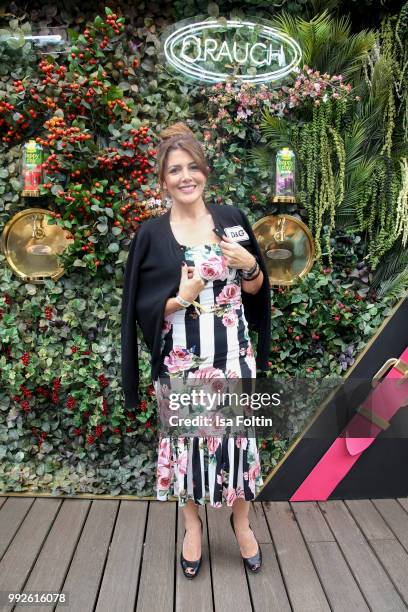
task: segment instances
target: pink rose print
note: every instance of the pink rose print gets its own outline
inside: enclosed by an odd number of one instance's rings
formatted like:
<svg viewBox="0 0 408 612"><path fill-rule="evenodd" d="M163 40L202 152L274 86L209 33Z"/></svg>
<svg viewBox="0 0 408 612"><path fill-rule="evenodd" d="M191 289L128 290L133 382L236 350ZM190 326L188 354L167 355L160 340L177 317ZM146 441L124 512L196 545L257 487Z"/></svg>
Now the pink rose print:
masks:
<svg viewBox="0 0 408 612"><path fill-rule="evenodd" d="M253 346L249 343L247 348L246 353L248 357L254 357L254 353L252 347Z"/></svg>
<svg viewBox="0 0 408 612"><path fill-rule="evenodd" d="M248 472L244 472L243 475L244 480L248 480Z"/></svg>
<svg viewBox="0 0 408 612"><path fill-rule="evenodd" d="M207 393L215 392L221 392L225 387L224 379L225 382L225 376L222 370L212 366L208 366L190 373L188 375L188 382L194 386L200 386L201 389Z"/></svg>
<svg viewBox="0 0 408 612"><path fill-rule="evenodd" d="M170 443L168 439L163 437L160 441L159 448L159 456L158 461L159 465L169 467L170 465Z"/></svg>
<svg viewBox="0 0 408 612"><path fill-rule="evenodd" d="M249 480L251 481L255 481L256 477L260 474L260 464L257 460L249 469Z"/></svg>
<svg viewBox="0 0 408 612"><path fill-rule="evenodd" d="M235 489L231 488L227 489L224 488L223 492L223 496L225 497L227 505L229 506L233 504L236 499L237 498Z"/></svg>
<svg viewBox="0 0 408 612"><path fill-rule="evenodd" d="M217 295L216 302L220 305L234 305L235 308L239 308L241 300L241 290L239 286L233 283L224 286L222 290L218 296Z"/></svg>
<svg viewBox="0 0 408 612"><path fill-rule="evenodd" d="M219 474L217 474L217 484L218 484L222 485L223 483L223 477Z"/></svg>
<svg viewBox="0 0 408 612"><path fill-rule="evenodd" d="M230 369L226 371L226 378L229 379L237 379L241 376L235 371Z"/></svg>
<svg viewBox="0 0 408 612"><path fill-rule="evenodd" d="M223 377L224 378L219 377L221 378L215 379L211 382L211 391L214 393L222 393L226 391L228 385L227 380Z"/></svg>
<svg viewBox="0 0 408 612"><path fill-rule="evenodd" d="M214 454L221 443L221 439L216 437L207 437L207 444L208 450L210 454Z"/></svg>
<svg viewBox="0 0 408 612"><path fill-rule="evenodd" d="M221 369L215 368L212 366L206 366L208 367L201 368L195 371L188 374L188 378L195 379L198 385L202 381L210 381L215 378L224 378L224 374Z"/></svg>
<svg viewBox="0 0 408 612"><path fill-rule="evenodd" d="M237 325L238 319L237 315L234 311L230 311L225 313L222 318L222 322L224 326L228 327L232 327Z"/></svg>
<svg viewBox="0 0 408 612"><path fill-rule="evenodd" d="M186 349L178 346L175 346L168 356L165 357L164 362L168 369L169 373L177 373L181 371L187 370L191 367L193 359L193 354Z"/></svg>
<svg viewBox="0 0 408 612"><path fill-rule="evenodd" d="M224 257L216 255L212 255L198 265L198 271L201 277L205 280L226 280L228 276L228 267L226 266Z"/></svg>
<svg viewBox="0 0 408 612"><path fill-rule="evenodd" d="M235 444L237 448L241 448L244 450L248 449L247 448L248 442L247 438L244 438L240 436L236 438L236 442Z"/></svg>
<svg viewBox="0 0 408 612"><path fill-rule="evenodd" d="M167 490L169 487L171 483L171 469L168 467L159 464L157 470L157 480L158 488L162 490Z"/></svg>

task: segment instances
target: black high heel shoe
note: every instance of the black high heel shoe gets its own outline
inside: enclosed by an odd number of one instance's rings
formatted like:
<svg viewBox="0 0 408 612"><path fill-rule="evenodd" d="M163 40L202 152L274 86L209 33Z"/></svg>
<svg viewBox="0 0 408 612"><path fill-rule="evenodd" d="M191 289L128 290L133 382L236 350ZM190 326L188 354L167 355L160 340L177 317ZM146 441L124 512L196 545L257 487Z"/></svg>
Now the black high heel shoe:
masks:
<svg viewBox="0 0 408 612"><path fill-rule="evenodd" d="M258 542L258 551L255 555L248 558L241 556L246 566L252 573L256 573L261 569L262 563L262 552ZM236 537L233 518L233 512L230 516L230 521L235 537Z"/></svg>
<svg viewBox="0 0 408 612"><path fill-rule="evenodd" d="M181 549L180 556L180 560L183 573L186 578L191 580L197 576L201 567L202 555L200 557L197 561L189 561L184 558L182 550ZM203 532L203 524L202 520L200 516L198 516L201 524L201 535ZM190 570L193 569L195 573L190 573L186 570ZM185 529L184 536L185 538L186 531Z"/></svg>

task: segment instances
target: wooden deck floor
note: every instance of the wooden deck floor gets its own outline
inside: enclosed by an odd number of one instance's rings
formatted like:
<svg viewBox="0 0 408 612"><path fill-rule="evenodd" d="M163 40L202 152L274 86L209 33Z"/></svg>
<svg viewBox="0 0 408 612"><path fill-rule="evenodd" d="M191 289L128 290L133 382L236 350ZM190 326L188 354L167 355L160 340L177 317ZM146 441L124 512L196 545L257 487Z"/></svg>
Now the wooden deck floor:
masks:
<svg viewBox="0 0 408 612"><path fill-rule="evenodd" d="M67 592L70 604L63 606L21 606L1 605L0 610L53 610L79 612L116 612L231 611L235 612L296 611L302 612L374 610L379 612L408 610L408 499L365 500L291 504L284 502L256 503L251 507L250 521L263 550L264 565L260 574L247 576L228 519L230 510L201 507L200 514L204 521L203 564L198 578L189 582L183 577L179 563L180 546L183 535L183 516L177 504L152 501L104 500L16 497L0 497L0 591L31 591Z"/></svg>

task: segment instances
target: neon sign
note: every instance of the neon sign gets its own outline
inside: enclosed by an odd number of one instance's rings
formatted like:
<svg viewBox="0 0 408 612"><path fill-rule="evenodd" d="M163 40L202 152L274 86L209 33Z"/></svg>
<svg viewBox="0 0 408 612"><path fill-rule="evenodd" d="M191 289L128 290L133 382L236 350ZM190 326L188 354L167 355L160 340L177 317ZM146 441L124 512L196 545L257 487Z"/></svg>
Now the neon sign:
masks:
<svg viewBox="0 0 408 612"><path fill-rule="evenodd" d="M231 77L243 82L262 83L280 80L297 66L301 58L301 51L297 42L286 34L272 27L265 20L211 19L197 18L179 22L166 29L162 37L162 51L165 63L178 73L195 80L211 83L223 81Z"/></svg>

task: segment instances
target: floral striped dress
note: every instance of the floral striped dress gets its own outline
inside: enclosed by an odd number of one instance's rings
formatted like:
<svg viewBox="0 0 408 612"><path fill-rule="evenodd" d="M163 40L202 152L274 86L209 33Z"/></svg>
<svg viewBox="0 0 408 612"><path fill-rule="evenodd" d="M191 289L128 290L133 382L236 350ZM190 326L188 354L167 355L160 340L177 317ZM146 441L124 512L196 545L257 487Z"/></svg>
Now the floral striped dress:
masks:
<svg viewBox="0 0 408 612"><path fill-rule="evenodd" d="M237 269L229 268L226 264L218 244L206 244L192 247L183 247L186 264L195 266L206 284L195 301L205 308L198 310L192 305L185 310L179 310L165 318L162 334L161 367L158 380L154 381L159 410L163 411L168 400L162 390L166 386L163 380L177 378L196 379L210 384L215 391L218 384L236 379L247 379L256 377L256 367L241 298L241 274ZM157 499L163 501L176 496L181 507L191 500L198 504L210 503L213 507L232 506L236 498L242 498L249 501L255 498L263 484L256 438L245 435L224 434L220 436L175 436L160 434L158 450L157 479Z"/></svg>

